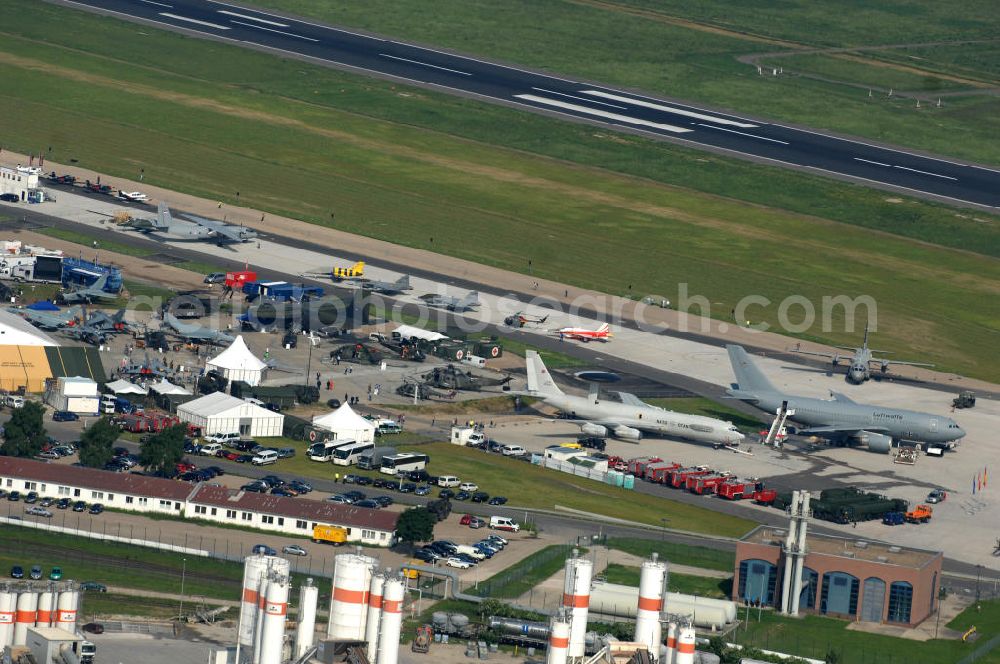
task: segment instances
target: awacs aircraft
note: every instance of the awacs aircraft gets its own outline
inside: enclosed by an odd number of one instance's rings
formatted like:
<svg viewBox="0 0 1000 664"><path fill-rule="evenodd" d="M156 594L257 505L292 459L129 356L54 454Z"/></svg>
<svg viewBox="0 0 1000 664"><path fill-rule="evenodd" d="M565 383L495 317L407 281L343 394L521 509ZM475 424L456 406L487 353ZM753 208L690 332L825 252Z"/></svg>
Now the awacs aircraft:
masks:
<svg viewBox="0 0 1000 664"><path fill-rule="evenodd" d="M743 347L729 344L727 348L736 381L727 392L733 397L752 404L772 414L783 406L795 412L791 419L808 427L797 431L800 435L814 435L840 443L866 444L872 452L886 453L890 450L893 442L901 440L941 444L952 443L965 435L964 430L948 417L894 408L888 408L857 403L842 394L832 393L831 400L794 396L777 390L752 361Z"/></svg>
<svg viewBox="0 0 1000 664"><path fill-rule="evenodd" d="M521 312L517 312L504 318L504 324L513 328L522 328L529 324L538 325L544 324L549 316L540 317L528 315Z"/></svg>
<svg viewBox="0 0 1000 664"><path fill-rule="evenodd" d="M674 412L646 404L630 393L619 393L622 402L601 401L596 390L592 390L588 397L567 395L558 388L537 352L528 349L526 357L528 395L535 396L574 419L582 421L581 430L588 435L599 436L613 435L618 438L635 441L640 440L644 432L714 444L738 444L745 438L732 423L708 417Z"/></svg>
<svg viewBox="0 0 1000 664"><path fill-rule="evenodd" d="M60 311L39 311L30 309L8 308L7 310L21 316L37 327L44 330L59 330L76 324L82 315L82 307L76 307Z"/></svg>
<svg viewBox="0 0 1000 664"><path fill-rule="evenodd" d="M561 338L577 339L586 342L593 340L598 340L604 342L608 341L613 337L608 323L604 323L594 330L590 330L585 328L573 327L562 328L556 332Z"/></svg>
<svg viewBox="0 0 1000 664"><path fill-rule="evenodd" d="M836 346L846 350L853 350L853 355L849 359L849 365L846 376L848 383L860 384L872 378L871 371L871 364L876 363L880 365L881 374L886 374L890 364L927 367L934 367L931 364L874 357L874 353L886 354L887 352L868 348L869 327L866 325L864 334L863 343L860 348L853 348L842 346ZM840 353L832 353L795 350L798 354L826 357L830 359L834 367L838 366L842 358Z"/></svg>
<svg viewBox="0 0 1000 664"><path fill-rule="evenodd" d="M85 303L90 303L95 301L117 299L118 294L105 291L104 288L108 279L107 273L100 276L92 285L78 288L60 293L59 297L63 302L68 304Z"/></svg>
<svg viewBox="0 0 1000 664"><path fill-rule="evenodd" d="M158 206L158 211L156 219L137 219L126 222L125 226L147 234L152 233L161 234L162 239L170 241L213 241L219 244L246 242L258 237L257 232L251 229L193 215L183 215L191 221L174 220L166 203L161 202Z"/></svg>
<svg viewBox="0 0 1000 664"><path fill-rule="evenodd" d="M236 338L221 331L210 328L185 323L179 320L173 315L169 313L165 313L163 319L164 323L178 336L188 341L196 343L211 343L223 345L232 343Z"/></svg>
<svg viewBox="0 0 1000 664"><path fill-rule="evenodd" d="M422 298L427 305L446 309L451 311L460 312L468 311L480 306L480 303L477 291L471 291L464 298L460 298L444 295L437 294L425 296Z"/></svg>
<svg viewBox="0 0 1000 664"><path fill-rule="evenodd" d="M403 275L394 282L375 280L364 280L358 281L358 285L363 290L385 294L397 294L406 291L413 290L408 275Z"/></svg>

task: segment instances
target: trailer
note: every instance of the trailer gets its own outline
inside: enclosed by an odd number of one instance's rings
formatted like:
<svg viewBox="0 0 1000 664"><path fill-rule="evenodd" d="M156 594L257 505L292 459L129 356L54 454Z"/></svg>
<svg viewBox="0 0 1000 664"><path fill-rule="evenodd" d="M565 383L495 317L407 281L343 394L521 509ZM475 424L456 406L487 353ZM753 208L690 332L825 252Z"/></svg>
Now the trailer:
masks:
<svg viewBox="0 0 1000 664"><path fill-rule="evenodd" d="M702 465L698 467L687 467L674 470L668 473L669 485L675 488L686 488L687 478L694 476L708 475L711 471Z"/></svg>
<svg viewBox="0 0 1000 664"><path fill-rule="evenodd" d="M640 478L645 476L645 471L647 466L654 463L659 463L663 461L660 457L639 457L631 459L627 462L627 472L632 475Z"/></svg>
<svg viewBox="0 0 1000 664"><path fill-rule="evenodd" d="M648 465L645 470L644 480L654 483L663 484L667 482L668 473L681 467L681 464L674 462L656 462Z"/></svg>

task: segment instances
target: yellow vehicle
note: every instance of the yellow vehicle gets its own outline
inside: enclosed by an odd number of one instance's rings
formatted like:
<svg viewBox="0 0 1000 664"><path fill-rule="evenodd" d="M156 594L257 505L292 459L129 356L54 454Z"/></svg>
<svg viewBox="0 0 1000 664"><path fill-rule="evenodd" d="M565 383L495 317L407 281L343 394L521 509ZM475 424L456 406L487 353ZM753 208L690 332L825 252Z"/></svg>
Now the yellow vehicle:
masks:
<svg viewBox="0 0 1000 664"><path fill-rule="evenodd" d="M327 543L336 546L340 546L347 542L347 530L341 527L333 526L316 525L313 530L313 541L317 543Z"/></svg>
<svg viewBox="0 0 1000 664"><path fill-rule="evenodd" d="M419 579L419 573L417 570L407 567L403 567L402 572L403 576L409 579L414 580ZM424 564L417 560L411 560L406 564L411 565L419 565Z"/></svg>
<svg viewBox="0 0 1000 664"><path fill-rule="evenodd" d="M335 267L332 270L331 275L333 279L353 279L362 278L365 264L363 261L359 261L352 266L347 268Z"/></svg>
<svg viewBox="0 0 1000 664"><path fill-rule="evenodd" d="M583 445L577 442L568 442L562 443L558 446L565 448L574 449L583 449Z"/></svg>

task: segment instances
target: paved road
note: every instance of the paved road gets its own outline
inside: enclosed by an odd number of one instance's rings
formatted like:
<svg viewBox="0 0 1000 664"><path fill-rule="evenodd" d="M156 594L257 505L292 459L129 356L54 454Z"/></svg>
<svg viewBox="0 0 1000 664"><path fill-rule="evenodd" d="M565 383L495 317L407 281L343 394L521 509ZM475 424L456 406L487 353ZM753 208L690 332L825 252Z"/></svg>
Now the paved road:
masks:
<svg viewBox="0 0 1000 664"><path fill-rule="evenodd" d="M600 125L755 160L806 169L814 173L856 180L917 195L990 208L1000 207L1000 171L769 122L722 113L682 103L499 64L430 48L399 42L212 0L53 0L65 4L111 14L198 36L305 58L320 64L392 79L537 112Z"/></svg>

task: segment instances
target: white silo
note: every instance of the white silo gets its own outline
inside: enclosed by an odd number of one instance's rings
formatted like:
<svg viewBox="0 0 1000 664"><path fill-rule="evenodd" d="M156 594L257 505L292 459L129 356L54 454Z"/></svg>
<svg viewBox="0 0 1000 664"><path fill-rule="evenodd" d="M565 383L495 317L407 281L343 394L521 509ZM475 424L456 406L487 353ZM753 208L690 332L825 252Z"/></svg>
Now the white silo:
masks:
<svg viewBox="0 0 1000 664"><path fill-rule="evenodd" d="M51 627L54 621L57 597L51 585L48 590L39 593L35 627Z"/></svg>
<svg viewBox="0 0 1000 664"><path fill-rule="evenodd" d="M641 569L634 637L634 641L645 645L649 653L655 658L659 657L659 651L661 643L661 627L660 620L663 607L667 569L666 564L657 560L657 554L654 552L649 560L642 564Z"/></svg>
<svg viewBox="0 0 1000 664"><path fill-rule="evenodd" d="M357 554L343 554L336 556L329 618L326 635L330 639L352 641L364 641L367 613L367 596L371 581L372 574L377 562L374 558Z"/></svg>
<svg viewBox="0 0 1000 664"><path fill-rule="evenodd" d="M560 614L552 619L546 660L546 664L566 664L567 660L571 628L570 619L564 614Z"/></svg>
<svg viewBox="0 0 1000 664"><path fill-rule="evenodd" d="M666 650L661 664L674 664L676 652L678 626L676 622L670 621L667 626Z"/></svg>
<svg viewBox="0 0 1000 664"><path fill-rule="evenodd" d="M249 556L245 559L239 622L239 630L238 639L240 644L244 646L252 646L254 642L254 634L259 597L260 585L268 568L268 556L256 555Z"/></svg>
<svg viewBox="0 0 1000 664"><path fill-rule="evenodd" d="M12 645L17 597L17 594L11 590L10 586L0 586L0 653L7 646Z"/></svg>
<svg viewBox="0 0 1000 664"><path fill-rule="evenodd" d="M386 579L384 575L376 572L372 576L369 589L366 628L367 654L368 662L374 662L377 656L380 624L383 599L383 590Z"/></svg>
<svg viewBox="0 0 1000 664"><path fill-rule="evenodd" d="M289 589L289 580L288 576L272 572L267 588L267 594L263 609L263 615L262 636L259 649L260 653L259 660L260 664L281 664L282 658L284 636L287 613Z"/></svg>
<svg viewBox="0 0 1000 664"><path fill-rule="evenodd" d="M383 596L377 655L377 664L397 664L402 620L402 608L405 595L405 586L403 580L399 578L386 579L383 588Z"/></svg>
<svg viewBox="0 0 1000 664"><path fill-rule="evenodd" d="M37 612L38 594L33 589L19 593L17 600L13 641L13 645L26 645L27 629L35 626Z"/></svg>
<svg viewBox="0 0 1000 664"><path fill-rule="evenodd" d="M261 581L259 587L257 607L255 611L254 624L252 659L253 664L260 664L264 631L263 627L264 623L264 611L268 590L271 583L268 573L266 571L265 576Z"/></svg>
<svg viewBox="0 0 1000 664"><path fill-rule="evenodd" d="M694 627L690 625L681 625L678 629L677 647L674 659L674 664L694 664L695 659L696 641L696 635Z"/></svg>
<svg viewBox="0 0 1000 664"><path fill-rule="evenodd" d="M79 592L71 587L68 587L59 593L57 603L57 610L55 627L63 629L72 633L76 633L77 614L79 601Z"/></svg>
<svg viewBox="0 0 1000 664"><path fill-rule="evenodd" d="M295 659L301 658L314 644L315 634L315 627L318 599L318 588L311 577L307 579L300 589L298 616L298 624L296 636L296 651Z"/></svg>
<svg viewBox="0 0 1000 664"><path fill-rule="evenodd" d="M578 551L574 549L571 557L566 560L564 590L562 605L570 611L571 621L571 628L568 657L573 658L582 658L585 654L587 622L593 564L589 559L578 557Z"/></svg>

